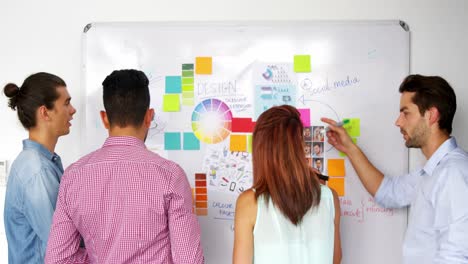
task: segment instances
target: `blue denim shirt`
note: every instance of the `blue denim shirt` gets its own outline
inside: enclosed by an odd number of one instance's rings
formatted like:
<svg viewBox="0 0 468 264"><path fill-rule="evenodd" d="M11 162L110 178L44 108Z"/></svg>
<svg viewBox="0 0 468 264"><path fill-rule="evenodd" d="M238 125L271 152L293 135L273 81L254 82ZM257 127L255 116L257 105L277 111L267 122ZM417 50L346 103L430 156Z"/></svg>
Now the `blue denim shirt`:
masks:
<svg viewBox="0 0 468 264"><path fill-rule="evenodd" d="M406 175L398 177L385 177L375 196L376 201L385 208L399 208L411 205L408 221L408 225L403 246L403 264L421 263L442 264L468 263L468 208L467 204L468 198L468 154L457 146L455 138L450 138L442 144L430 158L423 168Z"/></svg>
<svg viewBox="0 0 468 264"><path fill-rule="evenodd" d="M12 164L8 180L6 194L4 210L4 218L5 228L8 244L8 255L9 263L44 263L44 257L48 239L53 214L55 209L60 180L63 173L63 168L60 157L56 154L52 153L39 143L27 139L23 141L23 150Z"/></svg>

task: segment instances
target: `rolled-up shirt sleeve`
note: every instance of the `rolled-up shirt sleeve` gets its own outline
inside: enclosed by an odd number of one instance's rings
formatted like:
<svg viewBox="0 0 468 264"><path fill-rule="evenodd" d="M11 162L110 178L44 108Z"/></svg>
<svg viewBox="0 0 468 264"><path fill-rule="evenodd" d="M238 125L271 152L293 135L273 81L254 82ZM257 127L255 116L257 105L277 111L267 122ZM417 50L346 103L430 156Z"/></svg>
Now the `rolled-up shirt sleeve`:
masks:
<svg viewBox="0 0 468 264"><path fill-rule="evenodd" d="M378 189L374 197L376 202L381 206L385 208L402 208L410 205L416 193L415 189L418 181L418 178L421 177L422 170L417 170L413 172L405 175L399 176L390 176L386 175L383 180Z"/></svg>

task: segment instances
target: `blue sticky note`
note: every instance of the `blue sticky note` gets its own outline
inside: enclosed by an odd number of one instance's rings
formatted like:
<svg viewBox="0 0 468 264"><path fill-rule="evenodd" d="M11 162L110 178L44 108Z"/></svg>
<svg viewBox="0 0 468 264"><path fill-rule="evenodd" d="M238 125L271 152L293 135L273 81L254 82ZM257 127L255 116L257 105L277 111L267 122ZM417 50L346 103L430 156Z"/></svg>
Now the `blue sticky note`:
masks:
<svg viewBox="0 0 468 264"><path fill-rule="evenodd" d="M164 149L167 150L180 150L181 148L181 137L180 132L166 132L164 135Z"/></svg>
<svg viewBox="0 0 468 264"><path fill-rule="evenodd" d="M182 89L182 84L181 77L179 76L166 76L165 81L165 92L168 93L181 93Z"/></svg>
<svg viewBox="0 0 468 264"><path fill-rule="evenodd" d="M196 136L195 137L194 133L188 132L184 132L183 135L183 149L186 150L199 150L200 148L200 142Z"/></svg>

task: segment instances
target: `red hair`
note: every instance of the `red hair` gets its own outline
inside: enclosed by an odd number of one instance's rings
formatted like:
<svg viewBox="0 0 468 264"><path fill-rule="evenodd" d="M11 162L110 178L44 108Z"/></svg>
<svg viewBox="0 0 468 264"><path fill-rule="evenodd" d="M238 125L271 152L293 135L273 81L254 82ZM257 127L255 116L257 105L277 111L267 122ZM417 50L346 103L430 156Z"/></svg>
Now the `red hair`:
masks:
<svg viewBox="0 0 468 264"><path fill-rule="evenodd" d="M273 204L288 218L296 225L300 223L304 215L313 207L317 206L320 202L321 191L320 184L317 177L308 164L304 152L303 127L299 113L294 107L287 105L273 107L261 114L256 123L253 135L253 171L255 194L256 198L262 195L272 199Z"/></svg>

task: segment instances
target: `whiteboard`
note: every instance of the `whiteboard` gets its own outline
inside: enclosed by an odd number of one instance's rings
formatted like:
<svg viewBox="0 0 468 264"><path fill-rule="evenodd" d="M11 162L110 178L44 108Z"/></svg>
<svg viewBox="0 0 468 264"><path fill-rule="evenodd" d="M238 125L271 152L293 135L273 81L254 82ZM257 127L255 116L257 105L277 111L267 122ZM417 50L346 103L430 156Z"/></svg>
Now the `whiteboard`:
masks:
<svg viewBox="0 0 468 264"><path fill-rule="evenodd" d="M83 35L83 81L86 94L86 122L82 150L83 154L100 147L108 134L100 122L98 111L103 110L101 82L114 70L133 68L143 70L150 79L151 106L157 112L146 139L147 148L178 163L184 168L194 193L194 211L197 215L202 229L202 242L207 263L230 263L232 255L234 210L237 195L252 185L251 144L252 128L258 115L270 106L286 103L301 109L304 123L312 129L326 125L318 119L323 116L336 119L353 118L353 132L357 142L373 163L387 175L399 175L408 171L408 152L394 123L399 111L399 84L409 72L409 29L402 21L358 21L325 22L302 21L298 22L205 22L97 23L87 25ZM320 146L323 150L324 174L333 174L334 187L342 188L340 200L342 213L341 223L343 264L401 263L402 243L407 222L407 211L383 209L376 205L359 180L348 159L325 142Z"/></svg>

